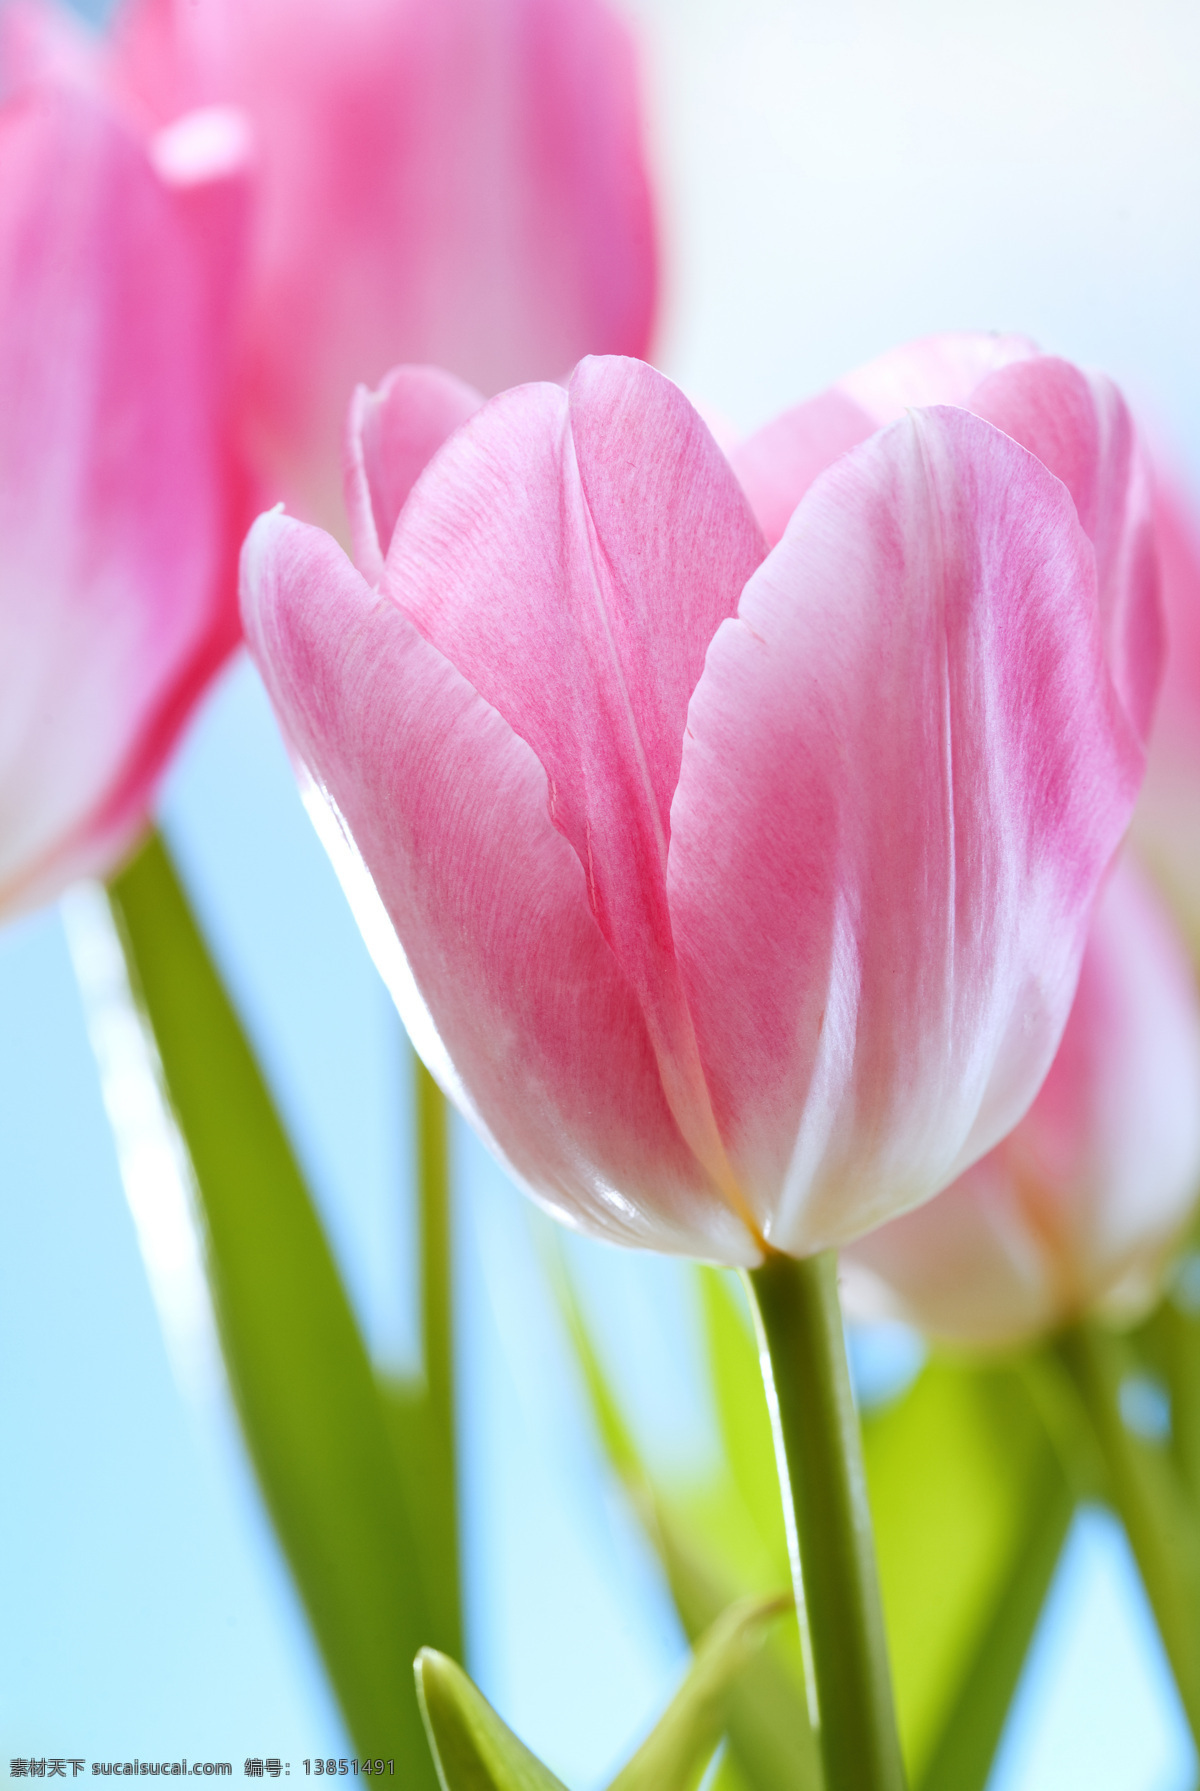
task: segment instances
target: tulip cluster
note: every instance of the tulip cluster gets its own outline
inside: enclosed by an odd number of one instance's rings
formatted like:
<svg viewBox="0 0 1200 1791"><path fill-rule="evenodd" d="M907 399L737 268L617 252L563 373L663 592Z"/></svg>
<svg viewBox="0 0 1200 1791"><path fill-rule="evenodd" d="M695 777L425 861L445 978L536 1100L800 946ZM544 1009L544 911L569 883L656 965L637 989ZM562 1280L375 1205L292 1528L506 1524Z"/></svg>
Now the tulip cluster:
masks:
<svg viewBox="0 0 1200 1791"><path fill-rule="evenodd" d="M584 1232L747 1270L809 1620L828 1791L892 1791L902 1780L832 1251L854 1301L961 1344L1000 1347L1049 1336L1088 1400L1094 1312L1127 1319L1151 1306L1200 1191L1200 997L1178 923L1200 955L1200 553L1180 498L1158 481L1117 388L1016 336L940 336L893 351L740 441L719 441L686 395L648 363L657 261L630 40L602 0L125 0L101 38L46 0L10 0L0 13L0 918L116 867L144 829L158 778L196 702L244 634L292 747L386 929L392 992L429 1070L536 1201ZM458 1599L453 1510L436 1513L438 1566L399 1571L400 1511L415 1535L455 1484L448 1336L402 1416L441 1476L407 1503L376 1383L330 1270L329 1327L310 1334L358 1389L342 1436L365 1424L382 1493L361 1525L313 1519L281 1450L261 1457L295 1556L319 1542L309 1610L344 1642L339 1696L392 1712L416 1644L388 1627L416 1586L421 1624ZM1189 1579L1173 1602L1151 1521L1131 1528L1182 1691L1200 1735L1200 1468ZM319 1228L168 870L160 887L256 1100L254 1134L279 1146L280 1200L319 1257ZM462 1690L429 1656L420 1669L430 1736ZM335 1570L320 1551L343 1528L363 1548ZM728 1627L733 1652L766 1621L761 1608ZM378 1627L346 1617L362 1577ZM1124 1461L1120 1419L1106 1432L1119 1496ZM237 1232L224 1183L218 1251Z"/></svg>

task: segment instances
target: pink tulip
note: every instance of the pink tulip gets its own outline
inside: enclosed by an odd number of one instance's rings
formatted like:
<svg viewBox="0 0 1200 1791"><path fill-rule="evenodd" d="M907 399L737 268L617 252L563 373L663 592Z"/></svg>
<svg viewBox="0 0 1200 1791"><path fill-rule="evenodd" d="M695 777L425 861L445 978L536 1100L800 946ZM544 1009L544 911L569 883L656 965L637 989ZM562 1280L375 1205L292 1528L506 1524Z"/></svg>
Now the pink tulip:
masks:
<svg viewBox="0 0 1200 1791"><path fill-rule="evenodd" d="M937 1199L861 1240L842 1258L853 1307L891 1310L939 1337L970 1345L1019 1342L1098 1307L1129 1318L1151 1303L1166 1256L1189 1217L1200 1189L1200 1005L1186 955L1149 889L1126 859L1113 875L1097 908L1071 1015L1053 1066L1029 1112L1008 1137Z"/></svg>
<svg viewBox="0 0 1200 1791"><path fill-rule="evenodd" d="M558 378L586 351L645 353L656 295L654 241L630 40L605 0L203 0L126 0L113 26L112 47L95 71L147 132L164 127L194 107L234 104L252 120L258 151L258 210L238 353L245 427L255 462L292 507L334 528L340 521L338 446L347 400L357 381L377 381L396 360L435 360L490 392L530 378ZM87 65L90 53L57 12L24 1L9 10L7 62L19 70Z"/></svg>
<svg viewBox="0 0 1200 1791"><path fill-rule="evenodd" d="M567 386L527 385L484 404L445 376L405 368L352 412L347 482L360 570L325 535L277 513L259 519L243 552L243 622L285 729L337 809L374 879L404 952L401 1007L432 1065L525 1185L569 1222L626 1242L747 1264L769 1246L800 1255L843 1242L932 1196L988 1150L1021 1118L1050 1064L1070 1008L1094 898L1135 801L1144 752L1132 716L1155 681L1154 583L1128 572L1125 532L1085 508L1097 490L1133 516L1134 456L1112 388L1028 356L989 378L990 404L1042 442L1073 477L1070 489L1008 433L961 407L916 408L843 454L845 430L813 420L802 499L771 549L726 458L679 390L634 360L586 359Z"/></svg>
<svg viewBox="0 0 1200 1791"><path fill-rule="evenodd" d="M44 89L0 107L0 597L0 914L5 916L52 896L75 875L109 870L143 826L158 771L200 691L237 640L236 555L251 498L224 446L222 404L225 382L220 320L237 264L242 179L230 163L178 138L161 146L163 171L90 98Z"/></svg>

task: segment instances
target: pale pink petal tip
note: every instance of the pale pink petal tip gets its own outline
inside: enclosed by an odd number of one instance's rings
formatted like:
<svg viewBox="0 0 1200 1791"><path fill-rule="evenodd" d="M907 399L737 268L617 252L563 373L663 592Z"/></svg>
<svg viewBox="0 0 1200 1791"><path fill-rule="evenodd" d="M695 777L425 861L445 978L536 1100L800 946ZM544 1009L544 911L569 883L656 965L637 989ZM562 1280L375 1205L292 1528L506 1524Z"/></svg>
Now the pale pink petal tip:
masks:
<svg viewBox="0 0 1200 1791"><path fill-rule="evenodd" d="M355 563L371 584L379 583L397 519L415 482L441 446L484 402L482 395L455 376L435 367L404 366L393 369L373 393L360 385L354 393L346 421L343 454L344 485Z"/></svg>

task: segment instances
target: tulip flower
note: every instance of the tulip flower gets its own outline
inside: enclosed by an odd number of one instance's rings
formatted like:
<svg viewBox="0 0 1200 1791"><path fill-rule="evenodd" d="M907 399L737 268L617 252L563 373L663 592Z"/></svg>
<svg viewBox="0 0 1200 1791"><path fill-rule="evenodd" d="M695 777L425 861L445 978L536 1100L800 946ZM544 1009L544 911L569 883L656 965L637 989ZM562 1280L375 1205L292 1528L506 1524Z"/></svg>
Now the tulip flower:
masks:
<svg viewBox="0 0 1200 1791"><path fill-rule="evenodd" d="M759 516L701 418L669 380L631 359L585 359L567 386L527 385L486 402L448 377L405 368L351 413L348 482L358 569L326 534L275 512L258 520L243 551L243 623L283 725L365 861L404 952L397 998L431 1067L531 1192L570 1223L625 1242L747 1265L769 1250L803 1256L841 1244L931 1197L999 1142L1032 1103L1067 1022L1096 893L1128 821L1143 768L1142 731L1157 678L1156 599L1132 429L1114 388L1010 342L921 344L771 427L736 456ZM946 402L927 401L929 366L960 375ZM777 468L769 515L762 468Z"/></svg>
<svg viewBox="0 0 1200 1791"><path fill-rule="evenodd" d="M126 850L144 822L158 772L194 701L237 640L236 553L250 499L223 436L224 359L220 321L236 271L241 177L228 149L183 130L155 147L160 166L90 98L46 88L0 107L0 595L0 714L0 916L50 898L77 874L104 874Z"/></svg>
<svg viewBox="0 0 1200 1791"><path fill-rule="evenodd" d="M251 120L257 152L256 209L245 301L238 330L238 370L246 439L256 467L292 508L336 529L340 520L338 448L347 399L358 381L377 382L396 361L434 360L491 393L529 378L558 378L589 350L644 354L655 305L655 252L631 41L605 0L204 0L125 0L102 49L89 45L51 8L21 0L6 9L10 80L49 65L77 73L85 65L147 133L166 127L193 108L235 105Z"/></svg>
<svg viewBox="0 0 1200 1791"><path fill-rule="evenodd" d="M1163 1263L1200 1195L1200 1007L1188 958L1146 882L1126 858L1116 869L1097 907L1072 1011L1054 1064L1028 1113L1004 1141L932 1202L859 1240L841 1259L856 1310L884 1310L909 1319L931 1334L960 1343L989 1345L1019 1342L1098 1309L1126 1319L1147 1308L1158 1289Z"/></svg>

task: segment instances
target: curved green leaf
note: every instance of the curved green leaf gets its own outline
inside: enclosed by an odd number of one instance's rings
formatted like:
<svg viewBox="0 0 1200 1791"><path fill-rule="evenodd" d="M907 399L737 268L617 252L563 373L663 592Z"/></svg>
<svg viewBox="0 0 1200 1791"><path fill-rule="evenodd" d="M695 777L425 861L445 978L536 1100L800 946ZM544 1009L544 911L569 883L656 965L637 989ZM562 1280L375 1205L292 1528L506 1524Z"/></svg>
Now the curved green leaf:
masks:
<svg viewBox="0 0 1200 1791"><path fill-rule="evenodd" d="M756 1656L772 1622L792 1604L790 1596L766 1600L744 1599L727 1608L696 1643L691 1665L675 1697L641 1747L611 1783L608 1791L693 1791L726 1728L731 1692L744 1670Z"/></svg>
<svg viewBox="0 0 1200 1791"><path fill-rule="evenodd" d="M426 1576L430 1571L406 1496L383 1400L301 1173L241 1027L217 975L161 840L154 836L109 889L113 910L124 941L132 983L154 1034L170 1099L189 1152L206 1234L207 1266L229 1376L258 1478L356 1745L365 1753L403 1758L407 1785L434 1785L412 1681L411 1660L422 1643L439 1638Z"/></svg>
<svg viewBox="0 0 1200 1791"><path fill-rule="evenodd" d="M420 1708L442 1791L566 1791L559 1779L513 1734L462 1669L446 1655L427 1648L420 1651L413 1667Z"/></svg>

